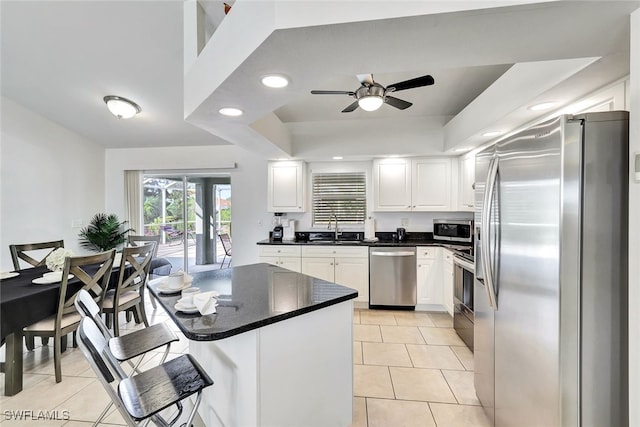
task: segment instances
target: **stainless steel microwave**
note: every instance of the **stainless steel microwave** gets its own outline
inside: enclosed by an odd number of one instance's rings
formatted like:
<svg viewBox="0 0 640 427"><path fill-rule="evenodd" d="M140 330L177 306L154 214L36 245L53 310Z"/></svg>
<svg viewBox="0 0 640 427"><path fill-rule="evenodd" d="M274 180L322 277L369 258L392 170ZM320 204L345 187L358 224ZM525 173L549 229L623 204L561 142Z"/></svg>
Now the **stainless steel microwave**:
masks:
<svg viewBox="0 0 640 427"><path fill-rule="evenodd" d="M434 240L439 240L443 241L456 242L472 243L473 239L473 220L456 220L434 219L433 224L433 236Z"/></svg>

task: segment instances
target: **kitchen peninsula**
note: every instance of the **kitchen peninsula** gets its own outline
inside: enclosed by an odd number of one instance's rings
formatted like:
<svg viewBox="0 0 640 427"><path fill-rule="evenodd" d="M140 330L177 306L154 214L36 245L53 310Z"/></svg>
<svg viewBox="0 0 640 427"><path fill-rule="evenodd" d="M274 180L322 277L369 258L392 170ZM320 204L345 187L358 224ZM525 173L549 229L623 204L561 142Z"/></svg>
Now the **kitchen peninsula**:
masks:
<svg viewBox="0 0 640 427"><path fill-rule="evenodd" d="M151 290L176 324L189 340L189 353L193 355L214 380L214 385L204 392L199 414L206 426L349 426L352 420L353 378L353 300L358 294L352 289L268 264L254 264L226 269L194 273L192 286L200 288L202 292L216 291L220 294L216 313L207 315L182 313L173 308L181 295L164 295L156 288L160 283L150 283Z"/></svg>

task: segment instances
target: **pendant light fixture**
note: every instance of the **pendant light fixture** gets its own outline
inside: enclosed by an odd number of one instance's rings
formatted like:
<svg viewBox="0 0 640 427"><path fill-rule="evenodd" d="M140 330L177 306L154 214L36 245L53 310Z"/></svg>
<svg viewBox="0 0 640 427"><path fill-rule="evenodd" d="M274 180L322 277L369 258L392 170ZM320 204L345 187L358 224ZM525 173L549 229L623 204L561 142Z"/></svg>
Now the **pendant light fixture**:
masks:
<svg viewBox="0 0 640 427"><path fill-rule="evenodd" d="M141 112L141 107L134 102L125 98L119 96L109 95L103 98L110 112L118 118L121 119L123 118L126 119L130 118Z"/></svg>

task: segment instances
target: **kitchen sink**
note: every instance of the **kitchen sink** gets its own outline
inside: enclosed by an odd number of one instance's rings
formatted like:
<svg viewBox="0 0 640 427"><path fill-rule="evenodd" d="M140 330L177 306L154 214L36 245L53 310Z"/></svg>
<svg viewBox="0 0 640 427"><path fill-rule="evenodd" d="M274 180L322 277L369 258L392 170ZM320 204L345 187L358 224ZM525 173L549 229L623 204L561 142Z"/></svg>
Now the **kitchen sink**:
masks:
<svg viewBox="0 0 640 427"><path fill-rule="evenodd" d="M329 245L357 245L362 244L362 241L356 240L315 240L307 242L308 244Z"/></svg>

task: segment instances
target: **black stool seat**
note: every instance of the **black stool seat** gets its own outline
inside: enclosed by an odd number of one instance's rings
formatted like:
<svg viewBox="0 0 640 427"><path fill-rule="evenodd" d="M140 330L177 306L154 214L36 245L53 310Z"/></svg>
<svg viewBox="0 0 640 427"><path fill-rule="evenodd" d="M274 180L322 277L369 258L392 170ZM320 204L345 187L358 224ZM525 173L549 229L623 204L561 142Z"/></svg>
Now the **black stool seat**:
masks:
<svg viewBox="0 0 640 427"><path fill-rule="evenodd" d="M125 335L110 338L108 342L110 351L117 360L124 361L144 354L150 351L160 347L179 340L175 333L164 323L151 325L141 330Z"/></svg>
<svg viewBox="0 0 640 427"><path fill-rule="evenodd" d="M134 419L139 420L145 419L159 412L177 402L213 384L213 382L191 355L186 354L132 377L123 379L118 385L118 392L127 411Z"/></svg>

